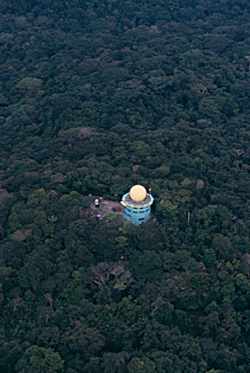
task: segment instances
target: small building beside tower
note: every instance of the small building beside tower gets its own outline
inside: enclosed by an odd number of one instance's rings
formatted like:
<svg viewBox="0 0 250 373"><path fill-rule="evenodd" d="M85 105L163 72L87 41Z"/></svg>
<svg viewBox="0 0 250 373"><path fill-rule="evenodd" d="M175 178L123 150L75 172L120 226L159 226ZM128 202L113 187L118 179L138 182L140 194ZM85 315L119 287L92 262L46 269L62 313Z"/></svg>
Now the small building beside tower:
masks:
<svg viewBox="0 0 250 373"><path fill-rule="evenodd" d="M127 221L129 221L138 227L142 223L147 221L150 218L151 206L154 200L154 199L150 193L147 193L146 189L140 185L134 185L130 190L130 192L123 195L121 203L124 207L124 215Z"/></svg>

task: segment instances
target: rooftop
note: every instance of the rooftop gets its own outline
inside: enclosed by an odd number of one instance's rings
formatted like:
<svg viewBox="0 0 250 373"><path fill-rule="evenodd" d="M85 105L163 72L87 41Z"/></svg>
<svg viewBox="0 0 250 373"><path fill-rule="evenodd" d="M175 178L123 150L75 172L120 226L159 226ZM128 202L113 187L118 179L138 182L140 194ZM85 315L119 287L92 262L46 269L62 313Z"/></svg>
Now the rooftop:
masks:
<svg viewBox="0 0 250 373"><path fill-rule="evenodd" d="M143 206L151 202L152 198L150 194L146 194L145 198L141 201L136 201L131 198L130 193L128 193L123 196L123 201L129 204L137 205L139 208L139 206Z"/></svg>

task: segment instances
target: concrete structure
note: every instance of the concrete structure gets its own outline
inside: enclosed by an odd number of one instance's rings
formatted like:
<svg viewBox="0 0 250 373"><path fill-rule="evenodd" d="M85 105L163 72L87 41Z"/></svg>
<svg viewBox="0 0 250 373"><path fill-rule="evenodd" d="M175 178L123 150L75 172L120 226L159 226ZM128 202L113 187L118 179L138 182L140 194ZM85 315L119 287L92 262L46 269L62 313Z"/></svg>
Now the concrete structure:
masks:
<svg viewBox="0 0 250 373"><path fill-rule="evenodd" d="M146 189L140 185L136 185L131 188L129 193L123 195L121 203L124 207L124 215L127 221L129 221L138 226L142 223L147 221L149 219L150 215L151 206L154 200L151 194L147 193Z"/></svg>

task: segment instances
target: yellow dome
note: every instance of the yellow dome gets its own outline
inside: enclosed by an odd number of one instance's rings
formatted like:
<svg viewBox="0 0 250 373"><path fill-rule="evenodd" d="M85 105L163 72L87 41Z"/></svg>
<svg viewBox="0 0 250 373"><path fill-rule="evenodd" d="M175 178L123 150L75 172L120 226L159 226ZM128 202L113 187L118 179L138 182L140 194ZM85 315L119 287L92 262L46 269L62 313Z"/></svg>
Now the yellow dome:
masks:
<svg viewBox="0 0 250 373"><path fill-rule="evenodd" d="M145 199L147 194L146 190L143 186L139 185L136 185L132 187L130 191L130 195L131 199L135 201L135 202L139 202Z"/></svg>

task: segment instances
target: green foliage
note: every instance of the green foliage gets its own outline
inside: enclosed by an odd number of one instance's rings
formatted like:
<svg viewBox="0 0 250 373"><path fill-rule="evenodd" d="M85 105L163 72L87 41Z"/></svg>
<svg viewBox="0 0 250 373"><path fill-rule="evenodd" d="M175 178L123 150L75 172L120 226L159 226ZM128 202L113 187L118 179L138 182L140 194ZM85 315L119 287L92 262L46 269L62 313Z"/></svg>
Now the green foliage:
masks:
<svg viewBox="0 0 250 373"><path fill-rule="evenodd" d="M204 252L204 257L203 261L206 266L211 267L209 266L213 266L215 265L217 261L216 262L216 257L215 253L213 249L205 249Z"/></svg>
<svg viewBox="0 0 250 373"><path fill-rule="evenodd" d="M35 345L28 348L24 353L22 358L18 362L15 367L15 371L19 372L23 371L27 371L27 369L32 368L36 371L43 372L60 372L65 362L61 358L59 354L50 348L42 348Z"/></svg>
<svg viewBox="0 0 250 373"><path fill-rule="evenodd" d="M128 365L128 372L131 373L142 373L144 372L149 373L153 372L152 373L156 371L156 367L155 363L147 358L142 359L135 357L134 357Z"/></svg>
<svg viewBox="0 0 250 373"><path fill-rule="evenodd" d="M250 359L250 284L250 196L249 192L250 158L249 19L250 5L246 0L224 1L134 1L39 1L0 1L0 241L0 372L127 373L131 372L180 373L241 373L249 371ZM139 227L124 222L118 215L109 214L97 220L90 201L97 196L117 201L135 184L142 184L153 193L152 219Z"/></svg>
<svg viewBox="0 0 250 373"><path fill-rule="evenodd" d="M174 220L172 219L176 218L176 214L178 207L176 204L172 204L170 201L166 200L167 201L161 201L160 203L161 209L160 211L164 218L168 219L169 220Z"/></svg>

